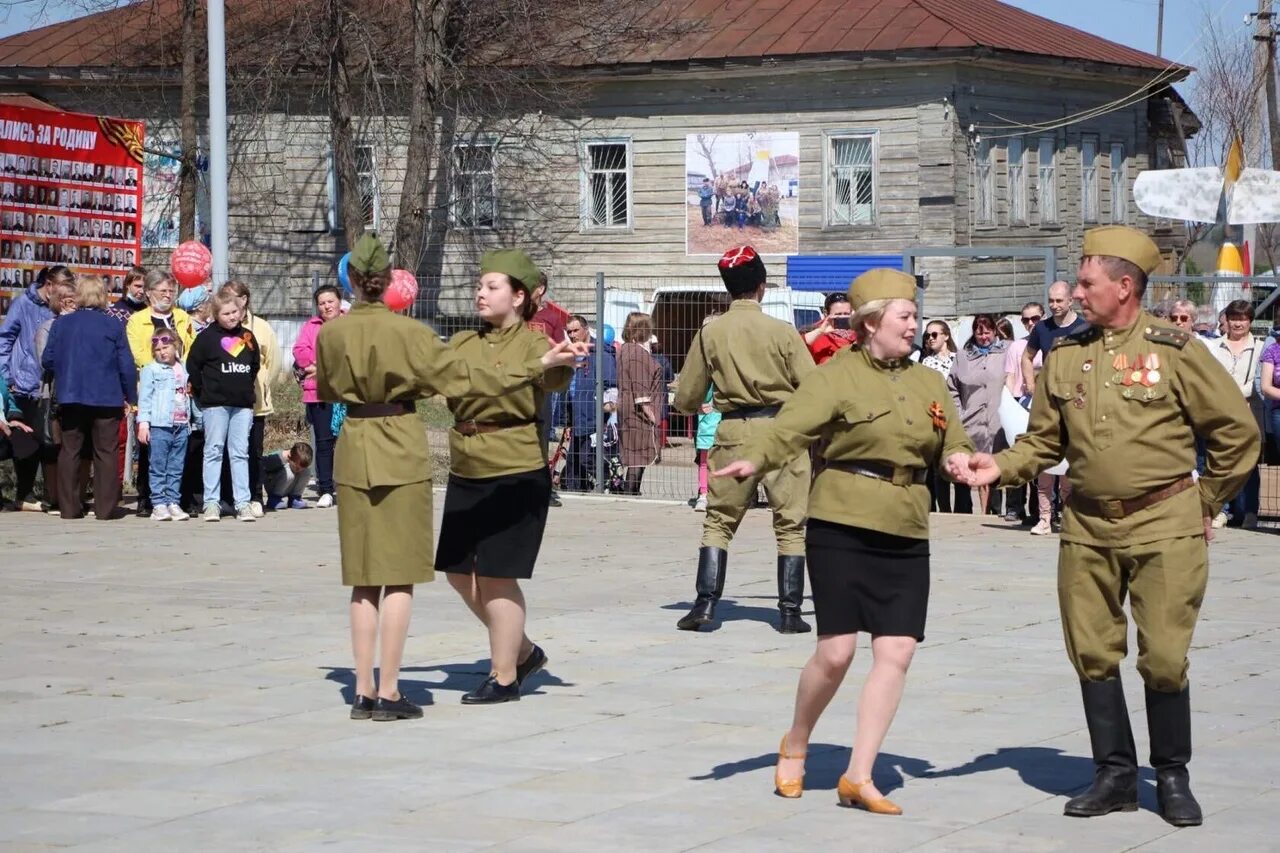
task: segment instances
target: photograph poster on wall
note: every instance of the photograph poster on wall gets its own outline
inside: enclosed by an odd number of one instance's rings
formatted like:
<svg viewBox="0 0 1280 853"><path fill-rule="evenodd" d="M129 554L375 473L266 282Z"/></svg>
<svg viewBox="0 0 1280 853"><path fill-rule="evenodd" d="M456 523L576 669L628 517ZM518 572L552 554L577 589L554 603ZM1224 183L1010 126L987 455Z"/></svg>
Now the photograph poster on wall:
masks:
<svg viewBox="0 0 1280 853"><path fill-rule="evenodd" d="M140 261L144 130L143 123L54 110L0 105L0 309L6 309L11 298L33 283L41 268L63 264L77 274L90 273L102 276L112 294L120 293L125 272Z"/></svg>
<svg viewBox="0 0 1280 853"><path fill-rule="evenodd" d="M762 254L795 255L799 250L799 134L794 132L772 132L716 133L706 132L686 136L686 243L688 255L719 255L736 245L751 244Z"/></svg>

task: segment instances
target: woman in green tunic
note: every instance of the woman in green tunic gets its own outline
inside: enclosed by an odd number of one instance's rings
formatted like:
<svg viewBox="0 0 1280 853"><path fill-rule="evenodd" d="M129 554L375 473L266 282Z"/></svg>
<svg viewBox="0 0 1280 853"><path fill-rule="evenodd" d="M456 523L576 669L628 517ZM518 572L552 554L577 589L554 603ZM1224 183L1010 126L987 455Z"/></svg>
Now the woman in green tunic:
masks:
<svg viewBox="0 0 1280 853"><path fill-rule="evenodd" d="M346 404L348 413L335 450L335 476L343 583L352 587L350 613L356 680L352 719L392 720L421 717L421 709L398 693L398 678L411 612L413 585L433 579L431 462L421 421L415 415L415 400L441 393L454 399L473 396L497 397L529 383L549 368L570 366L583 348L568 342L525 359L496 364L475 362L445 346L428 325L391 312L380 300L390 281L391 261L377 237L364 235L351 253L349 276L358 302L347 316L322 328L316 343L317 391L321 401ZM380 633L381 645L381 681L375 690L373 664Z"/></svg>

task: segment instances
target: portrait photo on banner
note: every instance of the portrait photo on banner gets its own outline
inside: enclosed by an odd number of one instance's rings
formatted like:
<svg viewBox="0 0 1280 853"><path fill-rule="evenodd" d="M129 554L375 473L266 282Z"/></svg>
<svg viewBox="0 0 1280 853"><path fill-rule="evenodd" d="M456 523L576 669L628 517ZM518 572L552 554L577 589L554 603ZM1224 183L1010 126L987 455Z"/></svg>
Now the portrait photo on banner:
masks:
<svg viewBox="0 0 1280 853"><path fill-rule="evenodd" d="M794 132L704 132L686 136L686 249L688 255L719 255L733 247L748 242L762 254L794 255L799 252L799 134Z"/></svg>

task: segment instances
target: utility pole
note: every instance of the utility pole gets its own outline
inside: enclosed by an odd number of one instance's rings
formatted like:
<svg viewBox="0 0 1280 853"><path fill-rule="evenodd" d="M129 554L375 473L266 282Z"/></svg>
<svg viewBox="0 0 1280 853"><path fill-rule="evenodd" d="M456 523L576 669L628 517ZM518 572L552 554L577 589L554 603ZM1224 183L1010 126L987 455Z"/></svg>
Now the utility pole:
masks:
<svg viewBox="0 0 1280 853"><path fill-rule="evenodd" d="M1165 0L1159 0L1158 6L1156 44L1156 57L1162 57L1163 26L1164 22L1164 16Z"/></svg>
<svg viewBox="0 0 1280 853"><path fill-rule="evenodd" d="M228 280L228 251L229 245L226 89L225 80L226 59L225 44L225 11L224 0L208 0L207 9L210 163L209 167L211 210L211 249L213 265L213 284L216 289Z"/></svg>
<svg viewBox="0 0 1280 853"><path fill-rule="evenodd" d="M1265 52L1263 68L1265 87L1266 111L1268 126L1272 168L1276 168L1277 160L1280 155L1280 112L1278 109L1277 84L1275 62L1276 38L1272 0L1260 0L1258 38Z"/></svg>

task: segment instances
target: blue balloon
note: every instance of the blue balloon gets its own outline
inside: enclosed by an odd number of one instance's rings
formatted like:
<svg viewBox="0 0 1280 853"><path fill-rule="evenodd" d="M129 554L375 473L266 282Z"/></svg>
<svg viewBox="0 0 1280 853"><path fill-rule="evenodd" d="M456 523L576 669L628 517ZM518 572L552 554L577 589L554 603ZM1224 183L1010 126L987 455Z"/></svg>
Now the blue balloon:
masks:
<svg viewBox="0 0 1280 853"><path fill-rule="evenodd" d="M613 346L615 339L615 330L610 324L604 324L601 333L603 343L606 347Z"/></svg>
<svg viewBox="0 0 1280 853"><path fill-rule="evenodd" d="M337 266L337 273L339 282L345 294L349 296L352 294L352 290L348 272L351 255L348 251L340 259Z"/></svg>

